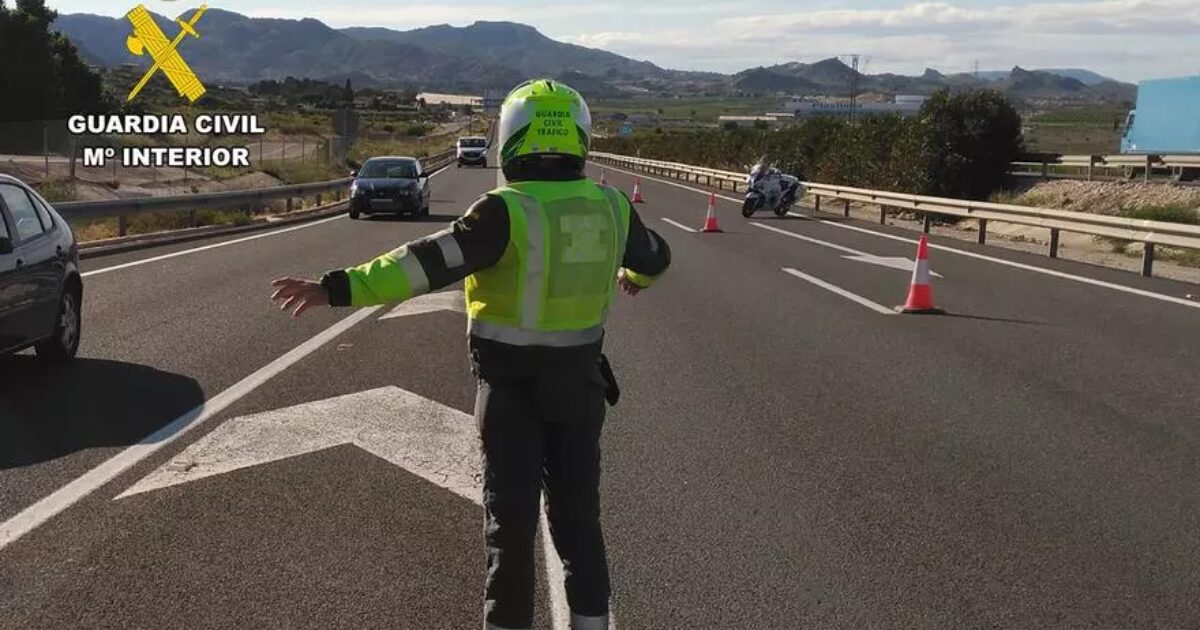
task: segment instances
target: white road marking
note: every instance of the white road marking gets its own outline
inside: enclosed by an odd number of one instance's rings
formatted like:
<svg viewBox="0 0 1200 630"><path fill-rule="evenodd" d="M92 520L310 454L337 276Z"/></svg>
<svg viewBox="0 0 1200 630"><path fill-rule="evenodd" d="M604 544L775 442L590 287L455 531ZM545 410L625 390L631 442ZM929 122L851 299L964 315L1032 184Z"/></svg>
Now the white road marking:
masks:
<svg viewBox="0 0 1200 630"><path fill-rule="evenodd" d="M227 420L205 436L188 446L182 453L123 492L115 500L310 453L345 444L354 445L478 505L482 505L482 477L478 432L471 415L395 386L390 386Z"/></svg>
<svg viewBox="0 0 1200 630"><path fill-rule="evenodd" d="M466 309L464 293L461 289L428 294L420 296L397 305L393 310L378 319L382 320L399 318L439 311L447 311L465 313Z"/></svg>
<svg viewBox="0 0 1200 630"><path fill-rule="evenodd" d="M314 227L337 220L345 218L345 214L336 216L278 230L273 230L254 235L180 251L112 266L82 273L84 278L183 256L269 237L276 236L303 229Z"/></svg>
<svg viewBox="0 0 1200 630"><path fill-rule="evenodd" d="M756 222L750 222L750 225L807 242L850 254L842 257L849 260L912 272L916 265L915 261L900 257L883 257L863 252L847 247L807 236L772 226ZM944 276L935 272L931 272L933 276L940 278Z"/></svg>
<svg viewBox="0 0 1200 630"><path fill-rule="evenodd" d="M859 295L792 268L783 268L784 272L801 279L860 304L879 313L886 315L896 315L895 311Z"/></svg>
<svg viewBox="0 0 1200 630"><path fill-rule="evenodd" d="M671 219L664 217L660 217L663 221L676 227L684 231L691 233L697 233L698 230L689 227Z"/></svg>
<svg viewBox="0 0 1200 630"><path fill-rule="evenodd" d="M335 216L299 225L276 230L271 230L255 235L189 249L112 266L82 273L81 276L85 278L183 256L228 246L280 235L303 229L314 227L347 217L345 214ZM430 175L430 179L447 170L443 168Z"/></svg>
<svg viewBox="0 0 1200 630"><path fill-rule="evenodd" d="M565 585L565 579L562 562L554 545L550 532L544 500L539 516L539 526L546 566L546 577L551 618L551 627L558 630L567 630L570 626L570 609L566 600Z"/></svg>
<svg viewBox="0 0 1200 630"><path fill-rule="evenodd" d="M128 469L171 443L343 333L375 312L380 307L369 307L357 311L243 379L229 388L179 417L41 500L0 524L0 550L92 493Z"/></svg>
<svg viewBox="0 0 1200 630"><path fill-rule="evenodd" d="M871 255L863 255L859 256L843 256L844 259L890 268L896 269L911 273L916 268L916 263L914 260L901 257L886 257ZM933 277L944 278L941 274L931 270L930 273Z"/></svg>
<svg viewBox="0 0 1200 630"><path fill-rule="evenodd" d="M948 252L993 263L1082 283L1148 298L1200 309L1200 302L1193 302L1186 299L1091 278L1039 267L937 244L929 243L931 249ZM842 223L820 220L823 223L837 227L896 241L915 244L917 240L884 233Z"/></svg>
<svg viewBox="0 0 1200 630"><path fill-rule="evenodd" d="M1200 303L1173 296L1135 288L1127 286L1016 262L931 243L930 248L944 251L1032 272L1148 298L1200 309ZM804 215L793 215L814 220L823 224L897 241L916 244L917 240L897 236L869 229L823 219L813 219ZM626 174L640 176L645 180L653 181L698 193L707 196L712 192L674 182L609 166L605 168ZM717 194L717 197L734 203L742 201Z"/></svg>

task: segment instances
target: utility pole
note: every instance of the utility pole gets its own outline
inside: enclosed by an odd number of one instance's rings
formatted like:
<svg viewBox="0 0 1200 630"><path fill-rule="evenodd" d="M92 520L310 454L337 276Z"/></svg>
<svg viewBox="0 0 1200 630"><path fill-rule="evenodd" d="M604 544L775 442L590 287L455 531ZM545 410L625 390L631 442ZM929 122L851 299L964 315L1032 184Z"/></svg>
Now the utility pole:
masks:
<svg viewBox="0 0 1200 630"><path fill-rule="evenodd" d="M855 120L859 85L859 75L860 55L856 54L850 55L852 62L851 89L849 116L850 123L853 124Z"/></svg>

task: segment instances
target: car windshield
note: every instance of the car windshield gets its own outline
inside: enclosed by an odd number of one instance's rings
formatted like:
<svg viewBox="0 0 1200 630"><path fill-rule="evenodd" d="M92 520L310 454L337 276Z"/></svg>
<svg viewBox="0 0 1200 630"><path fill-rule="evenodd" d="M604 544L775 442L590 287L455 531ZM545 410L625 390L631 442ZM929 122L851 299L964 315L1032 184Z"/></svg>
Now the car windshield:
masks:
<svg viewBox="0 0 1200 630"><path fill-rule="evenodd" d="M482 138L464 138L459 140L459 146L463 148L482 148L486 147L486 140Z"/></svg>
<svg viewBox="0 0 1200 630"><path fill-rule="evenodd" d="M410 179L415 178L417 174L415 161L410 160L372 160L363 165L358 177L365 178L380 179L384 178L397 179L405 178Z"/></svg>

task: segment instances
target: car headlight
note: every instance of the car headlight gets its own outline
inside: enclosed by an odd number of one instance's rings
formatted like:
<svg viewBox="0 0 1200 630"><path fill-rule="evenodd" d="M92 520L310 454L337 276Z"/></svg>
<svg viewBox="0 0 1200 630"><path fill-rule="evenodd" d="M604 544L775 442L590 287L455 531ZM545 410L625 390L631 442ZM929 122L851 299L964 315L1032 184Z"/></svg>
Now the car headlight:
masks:
<svg viewBox="0 0 1200 630"><path fill-rule="evenodd" d="M359 192L358 182L354 181L351 185L350 190L350 196L357 196Z"/></svg>

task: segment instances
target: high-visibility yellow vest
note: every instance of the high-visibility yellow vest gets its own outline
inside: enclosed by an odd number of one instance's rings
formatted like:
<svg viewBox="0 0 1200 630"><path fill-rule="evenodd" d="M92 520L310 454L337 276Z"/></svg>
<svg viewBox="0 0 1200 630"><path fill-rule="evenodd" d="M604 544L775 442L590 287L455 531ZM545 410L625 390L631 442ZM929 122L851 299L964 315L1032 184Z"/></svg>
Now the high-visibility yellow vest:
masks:
<svg viewBox="0 0 1200 630"><path fill-rule="evenodd" d="M491 192L505 200L510 222L509 244L498 263L465 279L465 291L472 335L515 345L576 346L600 341L615 290L617 274L623 260L632 209L626 199L616 190L585 179L565 182L516 182Z"/></svg>

